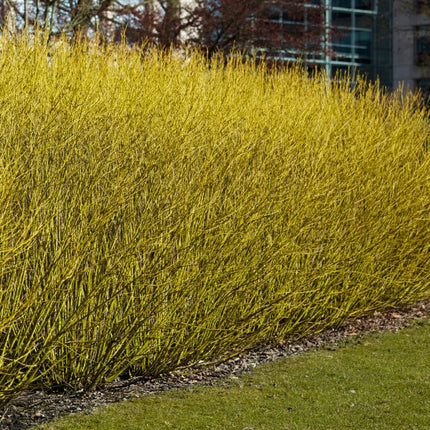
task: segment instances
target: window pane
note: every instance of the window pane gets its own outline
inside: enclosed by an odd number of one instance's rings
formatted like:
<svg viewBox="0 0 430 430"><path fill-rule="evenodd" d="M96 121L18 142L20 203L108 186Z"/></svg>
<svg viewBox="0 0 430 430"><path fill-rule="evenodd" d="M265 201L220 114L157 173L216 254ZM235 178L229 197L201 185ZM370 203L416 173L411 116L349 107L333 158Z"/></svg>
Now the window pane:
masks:
<svg viewBox="0 0 430 430"><path fill-rule="evenodd" d="M366 62L370 61L371 57L372 32L368 31L356 31L356 50L358 57L361 62Z"/></svg>
<svg viewBox="0 0 430 430"><path fill-rule="evenodd" d="M355 19L355 23L356 27L372 29L373 25L374 15L364 14L357 13Z"/></svg>
<svg viewBox="0 0 430 430"><path fill-rule="evenodd" d="M333 0L333 7L351 8L352 8L352 0Z"/></svg>
<svg viewBox="0 0 430 430"><path fill-rule="evenodd" d="M355 4L357 9L369 10L373 10L373 1L371 0L355 0Z"/></svg>
<svg viewBox="0 0 430 430"><path fill-rule="evenodd" d="M352 46L350 45L340 45L336 44L332 46L336 54L351 54L352 56Z"/></svg>
<svg viewBox="0 0 430 430"><path fill-rule="evenodd" d="M352 43L352 31L343 31L334 41L334 45L351 45Z"/></svg>
<svg viewBox="0 0 430 430"><path fill-rule="evenodd" d="M347 12L333 11L332 16L332 21L335 26L344 27L351 27L352 23L352 17L351 13Z"/></svg>

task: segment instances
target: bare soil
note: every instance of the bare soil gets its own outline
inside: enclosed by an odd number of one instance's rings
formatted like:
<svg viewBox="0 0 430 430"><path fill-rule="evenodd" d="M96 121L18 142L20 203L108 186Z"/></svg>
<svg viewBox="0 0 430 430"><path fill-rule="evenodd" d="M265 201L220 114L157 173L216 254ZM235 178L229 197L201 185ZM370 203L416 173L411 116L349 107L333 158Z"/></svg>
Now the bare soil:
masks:
<svg viewBox="0 0 430 430"><path fill-rule="evenodd" d="M107 404L134 398L145 395L157 393L176 388L184 388L194 384L201 384L212 385L219 379L248 371L259 364L295 355L319 348L336 349L344 342L351 339L360 339L364 334L387 331L396 332L403 328L410 326L412 322L430 316L430 299L418 303L400 308L379 312L353 320L348 320L339 328L326 330L320 334L304 339L287 341L271 347L261 346L238 357L216 365L195 367L182 371L171 372L152 379L141 377L130 378L113 382L102 386L91 392L59 393L38 390L25 392L18 396L0 410L0 430L22 430L45 423L58 417L77 412L91 413L93 409Z"/></svg>

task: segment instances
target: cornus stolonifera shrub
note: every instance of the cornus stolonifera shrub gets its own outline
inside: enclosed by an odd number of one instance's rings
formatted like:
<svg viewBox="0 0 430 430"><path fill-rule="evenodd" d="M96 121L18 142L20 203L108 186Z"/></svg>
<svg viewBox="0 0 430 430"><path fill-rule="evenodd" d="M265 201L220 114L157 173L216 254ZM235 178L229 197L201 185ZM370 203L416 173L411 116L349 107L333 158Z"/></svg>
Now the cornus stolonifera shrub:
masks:
<svg viewBox="0 0 430 430"><path fill-rule="evenodd" d="M43 35L13 36L4 33L0 40L0 403L31 387L87 389L125 374L152 376L201 361L219 361L261 343L273 343L286 338L306 336L366 313L430 297L430 172L428 112L414 95L388 94L359 79L353 87L346 77L330 83L322 74L311 78L297 66L271 71L263 65L237 57L208 59L198 52L179 53L91 42L47 41Z"/></svg>

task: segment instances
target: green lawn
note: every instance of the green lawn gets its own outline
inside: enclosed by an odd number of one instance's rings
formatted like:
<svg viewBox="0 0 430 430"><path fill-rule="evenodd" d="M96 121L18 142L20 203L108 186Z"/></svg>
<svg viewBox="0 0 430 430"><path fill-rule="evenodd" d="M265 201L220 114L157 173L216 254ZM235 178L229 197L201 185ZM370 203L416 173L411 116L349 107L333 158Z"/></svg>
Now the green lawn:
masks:
<svg viewBox="0 0 430 430"><path fill-rule="evenodd" d="M221 381L214 387L194 387L188 390L175 390L158 395L152 395L98 409L91 415L74 415L37 428L42 429L128 430L147 429L236 429L240 430L347 429L367 430L374 429L395 430L430 429L430 320L428 319L398 333L389 333L365 336L360 342L352 342L334 351L320 350L260 366L251 373Z"/></svg>

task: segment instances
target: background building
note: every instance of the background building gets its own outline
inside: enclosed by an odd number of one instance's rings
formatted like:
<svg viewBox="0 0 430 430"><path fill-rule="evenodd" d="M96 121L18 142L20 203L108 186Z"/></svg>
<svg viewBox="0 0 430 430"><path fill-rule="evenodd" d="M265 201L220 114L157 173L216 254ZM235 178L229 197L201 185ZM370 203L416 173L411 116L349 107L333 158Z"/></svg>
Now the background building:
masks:
<svg viewBox="0 0 430 430"><path fill-rule="evenodd" d="M332 42L332 48L334 56L328 59L329 65L328 69L332 75L339 70L349 69L353 72L358 71L365 74L371 79L379 78L382 84L388 86L392 85L391 27L392 23L391 6L392 2L383 0L332 0L327 13L330 17L328 24L336 30Z"/></svg>
<svg viewBox="0 0 430 430"><path fill-rule="evenodd" d="M328 75L334 77L336 73L348 71L352 74L359 72L367 75L369 79L379 79L383 85L391 87L393 83L392 60L392 0L313 0L307 7L314 7L322 4L324 8L324 24L327 35L320 55L300 55L300 60L310 67L316 66L325 69ZM279 58L296 62L297 58L290 49L279 53ZM287 19L282 20L282 13L277 17L284 26L291 24Z"/></svg>
<svg viewBox="0 0 430 430"><path fill-rule="evenodd" d="M419 89L426 95L430 95L430 0L195 0L57 0L53 2L36 0L0 0L0 24L6 25L6 15L13 15L17 28L42 26L54 35L64 31L72 36L77 33L91 35L97 28L109 39L119 39L124 27L130 43L147 40L164 47L172 45L179 46L182 42L202 46L210 53L223 52L228 55L233 47L244 52L263 52L266 57L282 61L302 61L306 67L324 69L331 78L338 72L348 70L353 74L358 71L367 75L370 80L379 79L382 85L391 88L396 88L400 85L413 90Z"/></svg>
<svg viewBox="0 0 430 430"><path fill-rule="evenodd" d="M425 97L430 96L430 0L312 0L307 7L323 5L325 10L324 15L325 26L328 36L320 55L300 56L301 61L309 65L324 68L329 76L334 77L338 71L360 72L373 80L379 79L382 85L394 89L400 86L413 90L419 89ZM291 61L298 60L292 50L279 51L279 57ZM272 16L285 26L290 25L287 13Z"/></svg>
<svg viewBox="0 0 430 430"><path fill-rule="evenodd" d="M430 0L398 0L394 2L393 13L392 38L393 48L392 52L393 74L393 79L392 86L397 87L400 85L413 90L419 89L425 97L430 97Z"/></svg>

